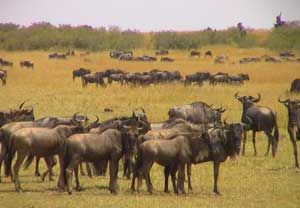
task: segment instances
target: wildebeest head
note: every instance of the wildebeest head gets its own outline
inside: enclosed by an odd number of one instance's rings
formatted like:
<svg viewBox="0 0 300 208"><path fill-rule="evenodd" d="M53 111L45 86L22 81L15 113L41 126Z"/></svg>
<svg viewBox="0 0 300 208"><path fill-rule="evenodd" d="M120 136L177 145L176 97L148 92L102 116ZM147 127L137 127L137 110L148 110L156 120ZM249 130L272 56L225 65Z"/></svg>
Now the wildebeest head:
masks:
<svg viewBox="0 0 300 208"><path fill-rule="evenodd" d="M24 107L24 105L26 101L24 101L24 102L20 104L19 109L15 110L11 110L10 117L11 120L14 121L33 121L35 119L34 116L34 110L32 106L26 107Z"/></svg>
<svg viewBox="0 0 300 208"><path fill-rule="evenodd" d="M278 100L281 104L282 103L287 107L288 111L289 118L289 122L294 123L300 123L300 100L289 100L291 99L281 100L279 97ZM298 124L299 125L300 127L300 124Z"/></svg>
<svg viewBox="0 0 300 208"><path fill-rule="evenodd" d="M250 125L249 124L239 123L232 123L228 124L225 119L224 122L224 130L226 135L228 152L229 152L229 156L232 158L234 158L239 155L241 148L241 143L244 131L248 130L250 127Z"/></svg>
<svg viewBox="0 0 300 208"><path fill-rule="evenodd" d="M259 102L261 100L261 96L258 92L258 97L256 98L252 96L239 96L238 93L239 92L235 93L235 98L243 104L243 108L246 109L253 105L255 103Z"/></svg>
<svg viewBox="0 0 300 208"><path fill-rule="evenodd" d="M129 121L122 121L124 122L119 121L120 123L119 131L120 130L122 134L122 137L123 149L126 158L131 158L133 154L137 152L137 142L139 135L139 131L140 131L145 127L139 127L139 123L141 122L134 122L131 120Z"/></svg>
<svg viewBox="0 0 300 208"><path fill-rule="evenodd" d="M222 113L223 113L227 110L221 106L220 108L211 108L215 111L213 111L215 115L214 114L215 119L215 123L216 125L221 124L221 119Z"/></svg>
<svg viewBox="0 0 300 208"><path fill-rule="evenodd" d="M144 109L142 108L141 107L141 111L135 111L134 109L132 116L132 118L136 120L136 121L140 123L139 124L143 125L143 127L140 131L139 133L144 134L150 130L151 130L151 126L149 121L147 117L147 115Z"/></svg>

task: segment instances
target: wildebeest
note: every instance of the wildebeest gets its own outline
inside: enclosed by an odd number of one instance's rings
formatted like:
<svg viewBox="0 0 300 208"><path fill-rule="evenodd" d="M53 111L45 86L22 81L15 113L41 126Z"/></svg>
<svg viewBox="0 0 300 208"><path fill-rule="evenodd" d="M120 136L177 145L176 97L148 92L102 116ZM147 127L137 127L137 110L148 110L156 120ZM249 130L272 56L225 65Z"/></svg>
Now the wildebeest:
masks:
<svg viewBox="0 0 300 208"><path fill-rule="evenodd" d="M76 189L79 190L81 189L79 182L78 173L78 166L80 162L98 162L102 160L109 160L110 166L110 175L109 190L116 195L117 191L117 177L119 161L124 154L126 158L132 157L132 156L136 150L136 142L137 140L139 127L136 125L127 125L122 122L118 129L109 129L100 134L77 134L70 137L66 141L65 146L65 150L64 154L59 157L63 160L63 171L61 178L66 177L68 192L70 195L72 192L72 177L73 171L75 172L76 184Z"/></svg>
<svg viewBox="0 0 300 208"><path fill-rule="evenodd" d="M200 52L195 50L192 50L190 53L190 57L194 57L195 56L200 57Z"/></svg>
<svg viewBox="0 0 300 208"><path fill-rule="evenodd" d="M161 49L161 50L155 52L155 55L167 55L170 53L168 52L170 51L166 50Z"/></svg>
<svg viewBox="0 0 300 208"><path fill-rule="evenodd" d="M0 127L1 127L5 124L10 123L8 122L25 121L30 121L34 120L34 111L32 107L24 107L25 101L20 104L19 108L14 110L10 109L9 111L0 111Z"/></svg>
<svg viewBox="0 0 300 208"><path fill-rule="evenodd" d="M146 179L147 190L151 193L153 192L153 186L150 177L150 171L153 164L155 162L161 165L170 167L166 175L171 174L174 192L180 194L185 193L184 187L185 173L185 166L187 163L191 163L195 164L204 162L213 161L214 165L214 186L213 190L216 194L220 194L218 188L217 184L219 173L219 169L220 163L225 161L228 156L235 158L238 153L239 155L243 131L246 127L246 124L236 123L232 124L225 124L225 127L210 130L209 134L205 133L195 138L183 136L178 136L169 140L150 140L141 144L138 155L135 175L138 175L138 186L137 190L139 191L141 184L142 176ZM176 172L178 169L178 182L176 186ZM134 190L134 184L130 187Z"/></svg>
<svg viewBox="0 0 300 208"><path fill-rule="evenodd" d="M76 122L75 125L59 125L52 129L46 128L38 128L34 127L28 128L22 128L13 133L10 137L8 148L8 157L7 168L11 170L11 165L13 157L17 152L17 159L14 165L13 170L13 177L15 184L16 191L22 192L18 176L19 170L26 156L28 157L24 165L26 169L30 165L33 160L35 156L40 157L48 157L63 152L65 141L65 139L73 134L83 132L84 128L80 122ZM47 170L49 172L52 167Z"/></svg>
<svg viewBox="0 0 300 208"><path fill-rule="evenodd" d="M28 68L32 68L33 70L34 66L34 63L33 63L29 61L21 61L20 63L20 67L23 68L24 67Z"/></svg>
<svg viewBox="0 0 300 208"><path fill-rule="evenodd" d="M72 75L73 73L73 80L77 77L82 77L84 75L92 73L91 72L91 70L83 68L78 68L80 69L73 70Z"/></svg>
<svg viewBox="0 0 300 208"><path fill-rule="evenodd" d="M181 118L195 124L206 124L213 123L217 124L221 122L221 114L225 112L227 110L222 107L213 109L211 104L210 106L207 104L203 102L195 102L190 104L181 106L176 106L170 109L169 109L168 113L169 117L169 120L172 120L176 118Z"/></svg>
<svg viewBox="0 0 300 208"><path fill-rule="evenodd" d="M185 80L185 85L189 85L195 82L199 85L200 85L204 82L203 81L209 80L211 75L210 74L209 72L197 72L193 74L186 75Z"/></svg>
<svg viewBox="0 0 300 208"><path fill-rule="evenodd" d="M280 98L278 98L278 101L286 106L288 111L288 123L287 127L291 142L292 142L294 153L295 160L295 164L296 168L299 168L298 156L297 145L296 140L300 140L300 100L292 100L288 99L284 100L280 100Z"/></svg>
<svg viewBox="0 0 300 208"><path fill-rule="evenodd" d="M259 93L257 98L250 96L244 96L240 97L237 92L234 97L240 102L241 102L243 106L243 110L241 118L242 122L250 125L250 129L253 133L253 141L252 139L254 150L254 155L257 155L255 140L256 132L264 131L268 138L268 147L266 155L268 155L271 143L272 147L272 154L275 158L277 151L279 139L279 132L277 122L277 116L275 112L269 108L255 105L255 103L259 103L261 96ZM247 138L247 131L244 134L242 155L246 154L245 153L245 146ZM274 128L274 136L271 134Z"/></svg>
<svg viewBox="0 0 300 208"><path fill-rule="evenodd" d="M222 55L216 56L216 57L214 61L214 62L218 64L222 64L226 62L227 60L228 62L228 55L224 54L226 55Z"/></svg>
<svg viewBox="0 0 300 208"><path fill-rule="evenodd" d="M106 85L105 83L102 75L104 75L100 72L98 72L94 74L86 74L81 77L82 81L82 85L83 87L87 87L88 83L95 83L98 88L98 84L99 85L103 87L107 86Z"/></svg>
<svg viewBox="0 0 300 208"><path fill-rule="evenodd" d="M110 74L107 78L107 82L108 84L112 84L112 82L116 82L122 85L124 84L125 78L126 75L124 73L120 73L118 74Z"/></svg>
<svg viewBox="0 0 300 208"><path fill-rule="evenodd" d="M10 141L10 136L15 132L20 129L25 128L36 127L53 128L58 125L74 125L78 122L80 122L85 125L86 121L87 123L87 118L80 115L74 114L74 116L72 117L47 117L39 119L35 121L33 116L29 117L30 116L24 117L23 116L23 121L17 120L20 122L11 122L5 125L0 129L2 138L0 138L2 149L1 148L0 166L0 170L1 168L2 162L4 158L7 154L8 148ZM37 161L35 173L38 177L39 173L38 166L38 161ZM6 175L10 174L9 169L5 169ZM93 124L95 123L91 123L91 127ZM48 160L49 162L49 157Z"/></svg>
<svg viewBox="0 0 300 208"><path fill-rule="evenodd" d="M212 57L213 55L211 50L209 50L205 52L205 57L209 56Z"/></svg>
<svg viewBox="0 0 300 208"><path fill-rule="evenodd" d="M53 59L57 57L58 54L56 53L51 53L53 54L49 54L48 57L49 59Z"/></svg>
<svg viewBox="0 0 300 208"><path fill-rule="evenodd" d="M5 66L12 67L13 65L13 63L9 61L5 60L1 58L0 59L0 66Z"/></svg>
<svg viewBox="0 0 300 208"><path fill-rule="evenodd" d="M228 82L231 84L244 84L242 83L246 80L249 80L249 75L247 74L239 74L235 75L228 75Z"/></svg>
<svg viewBox="0 0 300 208"><path fill-rule="evenodd" d="M175 59L168 57L161 57L161 61L164 62L174 62L175 60Z"/></svg>
<svg viewBox="0 0 300 208"><path fill-rule="evenodd" d="M295 53L294 55L291 51L286 51L288 52L283 52L279 53L279 56L282 57L295 57Z"/></svg>
<svg viewBox="0 0 300 208"><path fill-rule="evenodd" d="M290 91L292 93L300 93L300 79L294 79L291 84Z"/></svg>
<svg viewBox="0 0 300 208"><path fill-rule="evenodd" d="M7 71L2 69L0 69L0 78L2 82L2 86L5 85L6 85L7 73Z"/></svg>
<svg viewBox="0 0 300 208"><path fill-rule="evenodd" d="M215 85L218 84L225 84L229 83L229 75L226 73L219 73L215 74L212 74L210 77L209 84Z"/></svg>
<svg viewBox="0 0 300 208"><path fill-rule="evenodd" d="M125 52L121 51L113 51L109 53L109 56L112 58L118 59L121 57L119 56L126 55L133 56L133 52L131 51L123 51Z"/></svg>
<svg viewBox="0 0 300 208"><path fill-rule="evenodd" d="M247 57L245 58L240 59L239 63L241 64L253 62L260 62L261 60L261 58L257 57L250 57L252 58Z"/></svg>

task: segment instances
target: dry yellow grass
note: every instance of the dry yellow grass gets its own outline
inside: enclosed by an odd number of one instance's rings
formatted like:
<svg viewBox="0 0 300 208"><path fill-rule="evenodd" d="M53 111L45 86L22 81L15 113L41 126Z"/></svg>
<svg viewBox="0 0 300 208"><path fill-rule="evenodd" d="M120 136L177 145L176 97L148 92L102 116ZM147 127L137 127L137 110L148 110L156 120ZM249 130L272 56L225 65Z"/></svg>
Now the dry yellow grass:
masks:
<svg viewBox="0 0 300 208"><path fill-rule="evenodd" d="M283 105L277 102L278 95L287 96L286 92L290 86L290 82L295 78L300 76L300 63L256 63L240 65L236 62L241 58L246 56L277 55L264 49L238 49L225 46L209 47L215 55L228 54L230 58L230 63L217 65L209 58L190 58L187 51L171 51L170 56L177 60L172 63L163 63L119 62L108 57L108 52L94 53L84 58L78 56L72 57L67 60L48 60L47 53L39 51L33 52L8 52L0 51L0 57L7 59L14 62L14 67L8 70L8 85L0 88L0 109L15 107L24 100L28 100L28 104L34 105L36 117L55 115L59 116L72 114L79 111L91 117L96 114L103 120L116 115L129 115L135 107L144 107L148 113L150 121L155 122L167 119L167 111L171 106L189 103L196 101L203 101L227 108L225 115L229 121L239 121L241 114L241 105L232 97L237 90L242 94L250 94L255 95L259 91L262 95L261 105L269 106L278 113L281 140L277 159L263 156L266 149L267 141L263 132L257 135L258 150L259 156L254 157L251 139L248 139L245 157L241 157L238 161L228 161L222 165L219 186L223 196L217 198L212 192L212 164L203 164L193 167L193 177L194 191L185 197L177 197L176 195L163 193L163 173L161 167L155 166L151 173L156 193L150 197L143 186L143 193L139 195L133 195L128 191L129 181L122 179L120 173L120 194L116 196L111 196L106 188L108 183L108 177L99 177L90 179L86 177L81 177L82 186L87 189L70 197L65 193L57 193L56 188L56 182L49 182L41 183L39 178L33 178L33 165L28 171L21 171L21 180L25 194L18 194L14 192L14 186L7 178L0 186L0 207L132 207L262 207L299 207L300 191L300 174L295 172L292 148L286 131L287 113ZM84 67L99 71L109 68L118 68L133 72L150 70L155 68L167 70L178 70L184 75L198 71L238 73L249 73L251 81L242 86L218 86L212 87L205 83L202 87L195 86L185 87L181 84L168 84L146 87L122 87L116 84L106 88L97 88L91 85L87 89L83 89L79 78L73 83L71 74L72 70L80 67ZM34 70L23 70L17 64L22 60L32 60L36 66ZM155 54L150 50L136 50L136 55ZM114 109L114 113L103 113L104 107L110 107ZM85 58L91 61L85 62Z"/></svg>

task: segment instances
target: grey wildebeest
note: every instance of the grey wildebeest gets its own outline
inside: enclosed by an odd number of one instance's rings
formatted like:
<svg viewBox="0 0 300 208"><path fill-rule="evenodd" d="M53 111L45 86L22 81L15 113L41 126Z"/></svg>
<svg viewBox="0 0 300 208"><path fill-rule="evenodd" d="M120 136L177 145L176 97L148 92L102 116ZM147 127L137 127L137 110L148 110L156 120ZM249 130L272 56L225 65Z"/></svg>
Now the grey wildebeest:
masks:
<svg viewBox="0 0 300 208"><path fill-rule="evenodd" d="M29 61L21 61L20 63L20 67L23 68L24 67L28 68L32 68L33 70L34 66L34 63L33 63Z"/></svg>
<svg viewBox="0 0 300 208"><path fill-rule="evenodd" d="M169 51L167 50L162 49L160 50L155 52L155 55L158 55L156 56L161 55L168 55L169 53Z"/></svg>
<svg viewBox="0 0 300 208"><path fill-rule="evenodd" d="M170 122L168 122L164 124L164 128L160 128L148 131L145 135L141 136L138 141L138 146L140 146L143 142L151 140L167 140L172 139L178 136L185 136L200 135L204 132L206 131L208 126L204 125L196 125L189 122L183 119L179 118L180 119L175 119ZM190 191L192 189L191 180L191 164L189 163L187 167L188 181L188 187ZM167 166L165 168L165 192L168 192L168 178L167 173L171 167ZM135 175L133 180L132 181L131 190L134 190L134 186L135 180L136 175Z"/></svg>
<svg viewBox="0 0 300 208"><path fill-rule="evenodd" d="M293 147L295 160L295 164L296 168L299 168L298 156L297 145L296 141L299 140L300 140L300 100L292 100L288 99L284 100L280 100L280 98L279 97L278 101L286 106L288 111L288 123L287 127L290 139L292 143Z"/></svg>
<svg viewBox="0 0 300 208"><path fill-rule="evenodd" d="M80 69L73 70L72 75L73 73L73 81L74 81L76 77L82 77L84 75L92 73L91 72L91 70L83 68L78 68Z"/></svg>
<svg viewBox="0 0 300 208"><path fill-rule="evenodd" d="M185 85L190 85L195 82L199 85L202 85L204 81L209 80L211 75L210 74L209 72L195 72L197 73L186 75L185 78Z"/></svg>
<svg viewBox="0 0 300 208"><path fill-rule="evenodd" d="M63 165L60 179L61 178L67 183L68 193L72 195L72 177L73 171L75 172L76 184L76 191L81 189L79 182L78 173L78 166L80 162L91 162L96 163L102 160L108 160L110 164L109 167L110 178L109 185L109 189L111 193L116 194L118 189L117 184L117 177L119 161L124 154L126 158L130 158L136 151L136 143L139 129L138 125L127 125L122 121L118 129L109 129L99 134L76 134L67 138L65 144L65 148L64 154L60 155L60 159Z"/></svg>
<svg viewBox="0 0 300 208"><path fill-rule="evenodd" d="M200 52L195 50L192 50L190 53L190 57L194 57L195 56L200 57Z"/></svg>
<svg viewBox="0 0 300 208"><path fill-rule="evenodd" d="M0 58L0 66L5 66L12 67L13 66L13 62L8 61L4 59Z"/></svg>
<svg viewBox="0 0 300 208"><path fill-rule="evenodd" d="M146 179L147 190L151 193L153 192L153 186L150 177L150 171L153 164L155 162L163 166L168 166L169 170L166 172L171 174L174 192L180 194L185 193L184 187L185 173L185 165L188 163L196 164L211 161L213 161L214 167L214 186L213 190L216 194L220 194L218 187L218 180L220 163L225 161L228 156L235 158L239 154L243 132L247 128L246 124L240 123L235 123L231 124L225 124L225 127L210 130L209 133L204 133L200 136L194 138L183 136L178 136L169 140L152 140L146 141L140 145L137 161L137 168L135 173L138 177L138 186L137 190L139 191L141 185L142 177ZM178 180L176 185L176 173L178 169Z"/></svg>
<svg viewBox="0 0 300 208"><path fill-rule="evenodd" d="M254 104L260 102L261 96L259 93L257 98L250 96L244 96L240 97L237 92L234 97L240 102L241 102L243 106L243 110L241 118L241 121L245 123L250 124L250 129L253 133L253 139L252 139L254 150L254 155L257 155L255 136L256 138L256 132L264 131L268 138L268 146L266 154L267 156L269 152L270 146L272 144L272 154L274 158L277 151L279 139L279 132L277 122L277 117L276 112L267 107L258 106ZM247 131L244 134L242 155L246 154L245 153L245 146L247 138ZM274 136L271 134L274 128Z"/></svg>
<svg viewBox="0 0 300 208"><path fill-rule="evenodd" d="M195 124L203 124L216 123L220 123L221 121L221 114L225 112L227 110L222 107L213 109L211 104L210 106L207 104L203 102L195 102L193 103L181 106L176 106L172 108L170 108L168 112L169 118L169 120L172 120L176 118L181 118Z"/></svg>
<svg viewBox="0 0 300 208"><path fill-rule="evenodd" d="M38 128L34 127L28 128L23 128L18 130L11 135L8 147L8 157L7 168L11 170L11 165L13 157L17 152L17 159L13 167L13 172L12 179L14 180L16 191L22 192L19 179L19 170L25 158L27 157L26 161L24 165L26 169L30 165L33 160L35 156L40 157L48 157L53 156L62 152L64 148L65 139L75 133L80 133L84 131L84 127L80 122L76 122L75 125L59 125L52 129L46 128ZM46 171L49 172L52 167L51 167ZM59 184L61 181L59 179Z"/></svg>
<svg viewBox="0 0 300 208"><path fill-rule="evenodd" d="M82 81L82 85L83 87L87 87L88 83L95 83L98 88L99 84L100 86L105 87L106 87L106 85L103 78L103 74L102 72L98 72L94 74L86 74L81 77Z"/></svg>

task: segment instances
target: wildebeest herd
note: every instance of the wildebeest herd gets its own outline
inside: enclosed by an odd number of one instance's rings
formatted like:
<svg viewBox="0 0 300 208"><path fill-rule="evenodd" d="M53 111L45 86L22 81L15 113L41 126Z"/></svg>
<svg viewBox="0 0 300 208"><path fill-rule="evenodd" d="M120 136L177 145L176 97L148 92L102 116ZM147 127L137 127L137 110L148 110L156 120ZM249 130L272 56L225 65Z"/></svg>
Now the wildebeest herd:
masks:
<svg viewBox="0 0 300 208"><path fill-rule="evenodd" d="M106 174L107 165L109 161L109 191L114 194L118 192L118 186L117 182L119 162L123 157L124 176L132 179L130 190L139 192L142 184L142 180L145 179L148 192L153 193L153 187L150 174L153 164L157 163L164 167L165 184L164 191L169 193L168 180L170 175L174 193L181 194L185 193L185 171L188 177L188 190L192 189L191 171L192 165L212 161L214 172L214 181L213 190L215 194L220 194L218 187L219 166L229 157L234 158L241 152L245 155L246 133L250 129L253 133L254 154L256 155L255 136L257 132L263 131L268 139L267 155L270 149L275 158L279 144L279 133L276 112L269 108L257 105L261 99L260 93L257 97L249 96L242 96L237 92L233 97L242 104L241 122L228 123L227 119L222 120L222 114L227 110L222 107L216 108L203 102L199 102L170 108L168 112L169 120L159 123L152 123L148 120L146 112L143 108L134 110L131 116L116 117L100 122L98 118L92 123L86 116L76 113L72 116L62 117L46 117L35 120L34 109L30 106L26 107L24 102L16 109L11 109L4 111L0 111L0 140L1 144L0 165L4 162L5 175L11 177L11 181L14 182L16 191L22 192L19 177L19 170L25 159L24 168L28 167L36 157L36 168L35 175L39 176L38 162L40 158L44 158L48 168L42 175L42 181L49 173L49 179L53 180L53 166L57 163L54 156L58 156L60 169L58 180L58 189L62 191L67 190L70 195L72 191L72 177L74 172L76 182L75 189L81 190L79 178L79 169L82 169L82 163L86 163L87 170L89 176ZM299 168L296 140L300 140L300 100L294 99L284 99L278 98L278 101L286 106L288 111L288 131L294 149L295 167ZM12 167L12 161L17 154L16 159ZM135 183L137 179L137 188Z"/></svg>

